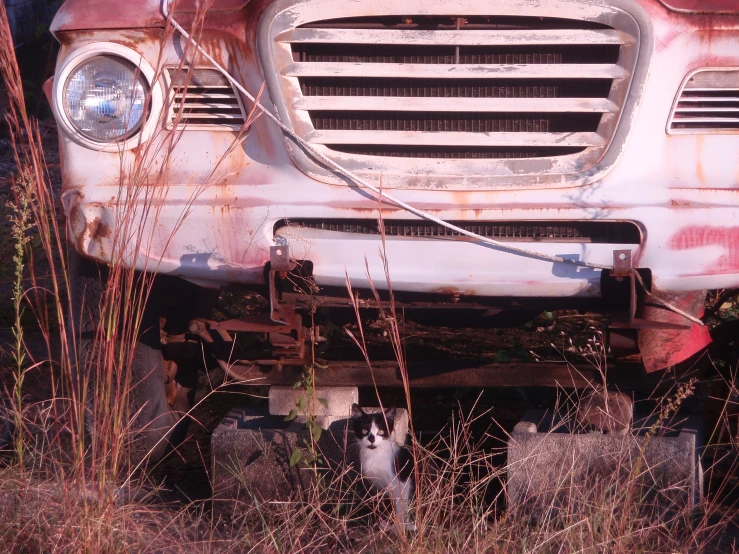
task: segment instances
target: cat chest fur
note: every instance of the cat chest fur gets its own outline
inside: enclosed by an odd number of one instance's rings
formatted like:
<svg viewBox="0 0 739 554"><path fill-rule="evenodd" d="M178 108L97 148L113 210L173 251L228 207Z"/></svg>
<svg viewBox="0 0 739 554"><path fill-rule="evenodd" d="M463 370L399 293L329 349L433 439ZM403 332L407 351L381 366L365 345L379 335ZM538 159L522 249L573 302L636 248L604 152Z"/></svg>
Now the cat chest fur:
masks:
<svg viewBox="0 0 739 554"><path fill-rule="evenodd" d="M397 453L400 447L392 441L384 441L374 449L366 448L360 448L360 457L361 471L363 476L372 482L372 484L381 489L387 488L391 483L397 485L396 466Z"/></svg>

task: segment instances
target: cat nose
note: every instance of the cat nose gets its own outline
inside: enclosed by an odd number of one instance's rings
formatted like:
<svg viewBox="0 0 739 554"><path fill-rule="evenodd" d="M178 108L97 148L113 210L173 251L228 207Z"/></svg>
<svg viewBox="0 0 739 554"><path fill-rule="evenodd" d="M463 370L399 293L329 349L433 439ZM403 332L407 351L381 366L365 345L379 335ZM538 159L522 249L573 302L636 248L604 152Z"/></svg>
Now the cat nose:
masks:
<svg viewBox="0 0 739 554"><path fill-rule="evenodd" d="M370 443L374 443L375 441L375 436L371 434L368 437L368 439Z"/></svg>

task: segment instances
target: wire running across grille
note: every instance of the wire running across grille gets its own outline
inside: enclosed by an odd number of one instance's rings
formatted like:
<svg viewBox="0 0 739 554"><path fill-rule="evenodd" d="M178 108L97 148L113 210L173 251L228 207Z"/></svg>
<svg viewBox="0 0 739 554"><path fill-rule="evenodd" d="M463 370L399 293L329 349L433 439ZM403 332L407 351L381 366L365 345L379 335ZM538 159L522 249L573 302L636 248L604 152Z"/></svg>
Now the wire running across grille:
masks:
<svg viewBox="0 0 739 554"><path fill-rule="evenodd" d="M370 3L343 0L321 3L310 0L275 0L260 20L259 47L269 93L283 121L315 150L362 177L382 178L384 187L460 190L474 188L530 188L590 183L598 171L615 162L619 148L609 148L627 135L618 131L620 120L627 129L636 96L630 95L633 79L644 80L636 59L649 50L640 48L642 20L625 10L631 0L616 5L588 0L561 0L555 4L522 0L437 0L374 0ZM316 179L339 183L338 177L287 136L286 144L298 166Z"/></svg>
<svg viewBox="0 0 739 554"><path fill-rule="evenodd" d="M212 69L170 69L169 74L171 85L171 98L170 125L180 128L199 128L205 126L212 129L217 128L225 130L240 130L245 122L245 113L236 92L228 81L219 71Z"/></svg>
<svg viewBox="0 0 739 554"><path fill-rule="evenodd" d="M641 232L636 224L626 221L504 221L468 222L451 222L463 229L485 237L506 241L560 242L631 244L641 244ZM377 219L291 219L278 222L275 226L275 231L287 227L299 227L336 232L372 235L380 235ZM398 220L390 219L383 222L386 236L411 237L456 237L462 235L436 223L414 220Z"/></svg>
<svg viewBox="0 0 739 554"><path fill-rule="evenodd" d="M286 107L307 141L329 151L370 157L470 159L516 159L571 156L574 170L599 159L612 136L624 104L635 61L636 32L600 22L596 18L572 19L526 15L453 16L443 15L388 15L341 17L341 1L335 8L336 19L314 19L307 0L286 0L296 25L272 30Z"/></svg>

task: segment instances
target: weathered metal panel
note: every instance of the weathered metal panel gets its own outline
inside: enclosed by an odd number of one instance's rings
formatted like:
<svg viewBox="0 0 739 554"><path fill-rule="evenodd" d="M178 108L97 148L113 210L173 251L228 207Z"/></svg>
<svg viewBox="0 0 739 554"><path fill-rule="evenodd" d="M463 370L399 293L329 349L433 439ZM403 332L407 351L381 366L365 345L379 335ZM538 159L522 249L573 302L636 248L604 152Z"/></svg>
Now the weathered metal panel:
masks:
<svg viewBox="0 0 739 554"><path fill-rule="evenodd" d="M701 67L739 67L739 17L699 16L670 12L655 0L638 1L652 22L644 47L652 48L643 84L635 91L637 107L628 119L628 135L618 146L618 163L583 187L526 176L525 164L511 163L503 181L491 175L489 160L469 160L468 176L450 183L437 175L448 170L450 160L426 159L420 172L408 177L391 163L382 184L401 178L407 187L394 192L400 199L438 216L452 221L559 220L630 220L640 225L644 239L641 245L612 245L632 249L634 266L651 269L655 288L668 292L739 286L739 215L739 135L667 135L665 129L675 98L687 73ZM147 242L128 256L142 268L153 268L211 284L230 282L262 283L276 221L294 218L377 218L377 200L340 181L325 184L298 169L288 154L282 131L262 116L237 143L235 132L202 129L171 132L165 113L159 129L147 143L119 152L95 151L80 145L60 126L65 209L72 237L79 251L106 262L110 260L122 228L122 213L134 220L154 201L157 217L142 218L141 231ZM405 275L409 290L464 290L470 274L481 275L471 293L551 295L594 294L595 274L560 272L560 264L537 262L481 247L478 253L467 240L444 238L420 248L408 241L392 245L391 274ZM123 26L137 25L137 30L104 30L60 33L62 64L78 47L108 40L138 51L153 67L175 65L193 56L179 36L162 44L164 33L155 25L154 3L142 2L129 11L115 4L101 23L83 10L95 2L69 1L67 27L93 25L100 30L111 21ZM248 89L256 94L265 79L257 53L257 23L270 2L254 0L237 15L213 13L206 21L200 43ZM356 251L366 252L374 267L379 262L378 244L355 236L334 236L337 250L347 256L332 254L317 241L312 251L310 239L290 246L304 258L316 257L319 279L335 280L346 265L353 283L365 280L365 271ZM528 247L554 254L578 255L589 261L611 261L595 245L546 245L533 242ZM127 205L120 196L132 182L143 186L140 196ZM408 219L407 212L385 205L384 218ZM409 277L424 267L420 285ZM562 167L550 164L545 170L555 173ZM351 157L336 157L351 168ZM142 164L150 169L133 177ZM261 100L271 108L267 94Z"/></svg>
<svg viewBox="0 0 739 554"><path fill-rule="evenodd" d="M407 237L387 237L385 241L385 255L389 265L392 285L397 290L467 296L536 296L545 290L547 296L600 296L600 271L566 264L554 263L523 257L512 260L507 253L467 240L439 240ZM372 280L377 288L383 290L388 288L382 260L379 255L383 243L380 237L303 228L285 227L276 234L288 242L295 258L311 260L318 285L343 287L348 271L354 287L370 289L368 277L362 274L368 269ZM587 260L596 263L610 263L614 249L626 248L630 245L609 244L547 243L536 244L537 251L574 260Z"/></svg>
<svg viewBox="0 0 739 554"><path fill-rule="evenodd" d="M126 2L103 0L66 0L58 12L51 25L52 33L77 30L122 29L131 28L164 27L165 21L161 8L161 0L140 0L133 2ZM210 11L237 11L243 8L250 0L210 0ZM202 3L198 0L178 0L171 3L177 13L188 12L195 12Z"/></svg>
<svg viewBox="0 0 739 554"><path fill-rule="evenodd" d="M739 13L739 6L735 0L660 0L665 6L678 12L691 13Z"/></svg>

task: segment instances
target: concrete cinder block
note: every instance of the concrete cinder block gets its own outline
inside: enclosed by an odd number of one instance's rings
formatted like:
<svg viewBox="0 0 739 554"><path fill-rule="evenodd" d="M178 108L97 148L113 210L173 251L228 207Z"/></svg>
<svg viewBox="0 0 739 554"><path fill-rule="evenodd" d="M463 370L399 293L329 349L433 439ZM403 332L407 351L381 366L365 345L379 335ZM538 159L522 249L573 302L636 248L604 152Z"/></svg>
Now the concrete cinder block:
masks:
<svg viewBox="0 0 739 554"><path fill-rule="evenodd" d="M581 491L595 483L613 483L613 479L624 481L634 478L636 468L642 477L638 484L647 488L652 497L677 509L694 507L702 501L702 471L696 449L701 446L701 434L702 424L700 418L690 417L677 421L678 429L658 432L647 440L646 435L653 421L647 420L636 421L633 432L624 436L595 433L572 433L552 416L546 417L545 412L531 410L515 427L508 442L507 492L509 507L529 506L536 503L547 504L556 496L572 491Z"/></svg>
<svg viewBox="0 0 739 554"><path fill-rule="evenodd" d="M314 399L326 399L326 405L316 400L313 413L317 416L331 416L345 418L351 416L351 405L358 402L358 387L317 387L314 391ZM295 389L291 387L277 386L271 386L269 392L269 414L285 416L289 414L291 410L295 410L297 403L301 397L305 397L305 392L302 388Z"/></svg>
<svg viewBox="0 0 739 554"><path fill-rule="evenodd" d="M297 421L285 422L283 416L271 415L259 408L234 408L214 431L211 437L213 492L215 499L250 499L252 495L268 500L294 498L313 482L314 476L312 470L300 464L290 468L289 461L293 451L302 445L308 434L304 424ZM358 450L346 448L355 440L351 426L351 418L332 418L317 446L326 463L320 471L333 471L348 467L358 468ZM406 410L399 408L396 417L396 438L405 437L408 427L408 415ZM380 409L364 408L368 412Z"/></svg>
<svg viewBox="0 0 739 554"><path fill-rule="evenodd" d="M290 467L289 460L294 450L303 446L303 439L308 439L308 432L304 425L297 421L285 422L283 416L271 415L258 408L233 409L211 435L211 447L213 470L213 494L216 499L249 498L254 495L268 500L293 498L313 482L313 473L301 464ZM324 456L330 458L333 464L343 456L343 449L330 433L324 433L319 443L319 448Z"/></svg>

